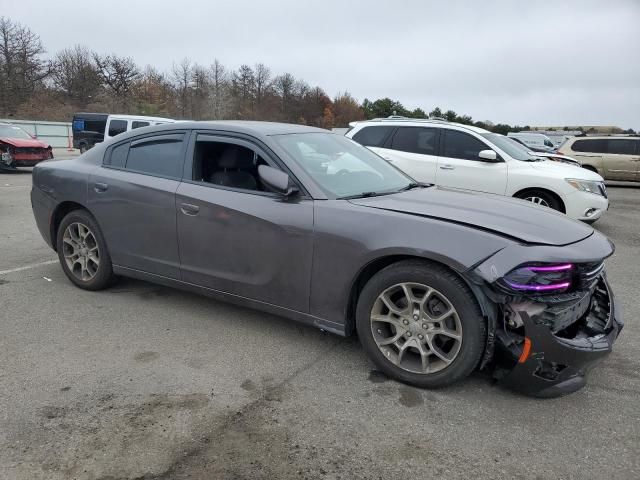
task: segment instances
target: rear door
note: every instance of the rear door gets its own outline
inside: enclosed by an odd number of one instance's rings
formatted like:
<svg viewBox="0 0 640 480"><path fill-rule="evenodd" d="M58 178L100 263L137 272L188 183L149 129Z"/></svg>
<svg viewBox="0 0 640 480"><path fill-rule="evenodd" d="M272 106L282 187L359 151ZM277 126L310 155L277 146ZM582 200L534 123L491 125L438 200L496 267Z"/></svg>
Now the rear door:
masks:
<svg viewBox="0 0 640 480"><path fill-rule="evenodd" d="M183 171L187 132L178 131L147 135L115 144L107 149L103 164L89 178L89 208L93 212L104 235L114 264L120 266L175 279L180 279L179 255L176 234L176 215L175 196Z"/></svg>
<svg viewBox="0 0 640 480"><path fill-rule="evenodd" d="M443 136L436 176L436 185L452 188L485 192L504 195L506 190L507 183L508 165L505 161L492 162L479 158L479 151L493 149L483 141L469 133L450 129L443 129Z"/></svg>
<svg viewBox="0 0 640 480"><path fill-rule="evenodd" d="M434 184L436 181L436 171L438 159L437 154L441 129L430 127L400 126L378 151L381 156L419 182Z"/></svg>
<svg viewBox="0 0 640 480"><path fill-rule="evenodd" d="M606 140L606 152L603 157L603 162L606 178L611 180L628 181L633 181L637 180L637 175L639 162L635 159L638 157L637 148L638 141L630 138L611 138Z"/></svg>

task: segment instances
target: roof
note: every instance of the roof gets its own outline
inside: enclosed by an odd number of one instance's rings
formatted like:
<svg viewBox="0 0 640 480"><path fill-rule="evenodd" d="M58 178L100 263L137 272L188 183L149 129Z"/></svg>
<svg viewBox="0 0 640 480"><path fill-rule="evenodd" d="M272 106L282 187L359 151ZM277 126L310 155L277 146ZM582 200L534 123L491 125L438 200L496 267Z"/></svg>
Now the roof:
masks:
<svg viewBox="0 0 640 480"><path fill-rule="evenodd" d="M182 129L207 130L207 129L230 132L247 134L256 137L265 137L275 135L306 133L319 133L334 134L324 129L302 125L272 122L252 121L231 120L229 121L179 121L175 123L168 123L135 129L121 134L113 138L122 139L126 137L135 136L141 133L156 131L169 131L177 128Z"/></svg>
<svg viewBox="0 0 640 480"><path fill-rule="evenodd" d="M485 133L492 133L487 130L470 125L453 122L449 122L443 119L422 119L394 116L384 118L377 118L363 121L351 122L352 126L369 123L397 124L399 123L410 126L422 126L425 124L447 125L466 129L480 134Z"/></svg>

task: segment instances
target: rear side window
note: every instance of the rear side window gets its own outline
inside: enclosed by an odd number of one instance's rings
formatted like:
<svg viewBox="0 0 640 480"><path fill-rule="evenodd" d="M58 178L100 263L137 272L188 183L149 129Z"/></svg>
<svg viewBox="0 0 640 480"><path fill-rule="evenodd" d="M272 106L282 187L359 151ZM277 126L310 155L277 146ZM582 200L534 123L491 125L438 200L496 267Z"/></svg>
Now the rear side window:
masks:
<svg viewBox="0 0 640 480"><path fill-rule="evenodd" d="M126 163L126 169L157 176L180 178L182 174L183 162L184 158L183 149L182 135L168 135L164 136L158 136L131 142Z"/></svg>
<svg viewBox="0 0 640 480"><path fill-rule="evenodd" d="M437 129L420 127L400 127L395 134L392 141L391 148L395 150L413 153L429 155L436 155L438 133Z"/></svg>
<svg viewBox="0 0 640 480"><path fill-rule="evenodd" d="M115 136L121 133L123 133L127 131L127 121L125 120L111 120L109 124L109 130L108 135L111 136Z"/></svg>
<svg viewBox="0 0 640 480"><path fill-rule="evenodd" d="M143 121L133 121L132 124L132 129L134 129L149 126L150 124L149 122Z"/></svg>
<svg viewBox="0 0 640 480"><path fill-rule="evenodd" d="M125 143L115 147L111 149L111 152L107 159L106 158L105 164L110 165L116 167L124 168L126 163L129 144Z"/></svg>
<svg viewBox="0 0 640 480"><path fill-rule="evenodd" d="M364 146L381 147L395 127L391 126L367 126L358 131L352 138L357 142Z"/></svg>
<svg viewBox="0 0 640 480"><path fill-rule="evenodd" d="M452 158L471 160L479 160L479 152L491 148L471 135L463 132L452 130L446 130L444 141L444 147L442 156Z"/></svg>
<svg viewBox="0 0 640 480"><path fill-rule="evenodd" d="M599 153L607 153L607 140L603 139L581 139L575 141L571 147L572 151L578 152Z"/></svg>
<svg viewBox="0 0 640 480"><path fill-rule="evenodd" d="M633 155L635 152L637 141L629 139L608 139L608 153L613 154Z"/></svg>

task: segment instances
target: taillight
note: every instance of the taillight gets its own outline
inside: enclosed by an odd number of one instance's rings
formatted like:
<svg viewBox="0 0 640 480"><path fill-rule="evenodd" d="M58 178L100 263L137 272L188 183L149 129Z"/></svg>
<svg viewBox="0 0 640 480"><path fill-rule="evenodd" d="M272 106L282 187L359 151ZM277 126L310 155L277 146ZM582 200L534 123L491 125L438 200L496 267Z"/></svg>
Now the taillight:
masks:
<svg viewBox="0 0 640 480"><path fill-rule="evenodd" d="M527 265L514 269L498 281L504 289L522 292L557 293L565 291L571 287L574 267L574 265L569 263L563 264L545 264Z"/></svg>

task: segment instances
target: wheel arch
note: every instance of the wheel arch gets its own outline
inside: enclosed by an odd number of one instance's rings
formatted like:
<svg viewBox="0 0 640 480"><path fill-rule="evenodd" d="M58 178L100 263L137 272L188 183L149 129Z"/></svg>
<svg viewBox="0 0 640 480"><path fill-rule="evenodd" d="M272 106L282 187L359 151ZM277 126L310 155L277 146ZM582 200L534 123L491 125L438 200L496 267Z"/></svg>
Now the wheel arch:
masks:
<svg viewBox="0 0 640 480"><path fill-rule="evenodd" d="M92 215L87 207L75 201L63 201L56 206L51 215L50 228L51 243L54 251L57 251L57 242L56 242L59 226L65 216L69 213L75 210L84 210Z"/></svg>
<svg viewBox="0 0 640 480"><path fill-rule="evenodd" d="M356 310L359 297L362 290L367 283L376 273L389 266L402 261L409 260L415 260L438 265L448 270L462 280L468 287L478 304L485 320L494 314L494 307L482 292L481 288L473 283L458 271L446 263L440 260L428 257L408 254L393 254L379 257L371 261L361 268L352 281L346 308L345 321L345 335L350 336L355 332Z"/></svg>
<svg viewBox="0 0 640 480"><path fill-rule="evenodd" d="M540 191L550 195L559 202L561 208L561 212L566 214L566 206L561 196L555 192L547 188L541 187L528 187L519 190L512 195L515 199L522 195L526 193Z"/></svg>

